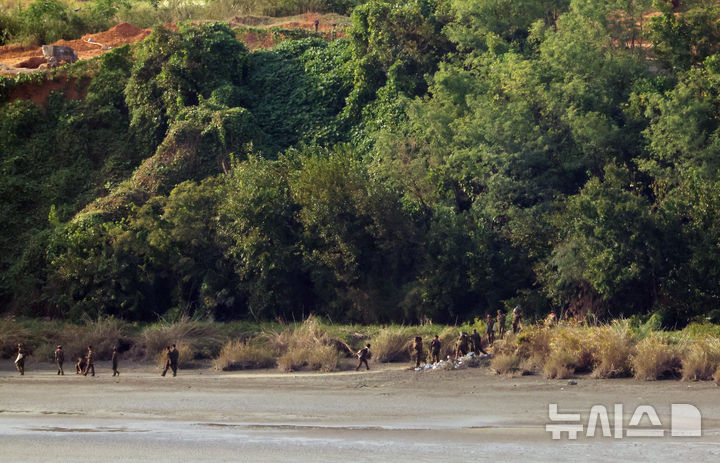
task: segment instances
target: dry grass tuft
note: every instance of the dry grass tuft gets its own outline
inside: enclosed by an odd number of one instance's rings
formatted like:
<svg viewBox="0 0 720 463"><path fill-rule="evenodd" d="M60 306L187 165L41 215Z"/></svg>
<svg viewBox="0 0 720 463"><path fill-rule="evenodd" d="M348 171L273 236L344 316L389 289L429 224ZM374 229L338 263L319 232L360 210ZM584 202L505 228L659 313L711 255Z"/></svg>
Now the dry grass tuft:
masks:
<svg viewBox="0 0 720 463"><path fill-rule="evenodd" d="M410 353L412 342L416 332L414 328L402 326L390 326L380 330L371 342L373 355L376 360L380 362L387 362L406 361L410 360ZM443 352L447 345L450 342L443 342Z"/></svg>
<svg viewBox="0 0 720 463"><path fill-rule="evenodd" d="M275 354L268 345L263 345L257 342L250 342L237 340L228 342L223 346L218 356L213 362L215 369L226 371L245 369L262 368L268 368L276 365Z"/></svg>
<svg viewBox="0 0 720 463"><path fill-rule="evenodd" d="M146 327L140 334L134 348L136 357L146 358L153 358L162 353L168 345L177 344L178 348L182 344L192 351L192 359L215 357L219 352L225 340L221 335L219 326L211 322L204 322L191 319L184 315L178 321L172 322L163 321Z"/></svg>
<svg viewBox="0 0 720 463"><path fill-rule="evenodd" d="M537 326L529 326L516 336L515 341L517 344L516 352L518 356L525 359L532 358L536 359L539 364L543 364L545 359L549 356L552 350L550 345L552 338L552 334L549 328Z"/></svg>
<svg viewBox="0 0 720 463"><path fill-rule="evenodd" d="M631 358L631 366L635 378L642 380L655 380L670 376L676 376L681 364L676 348L655 334L651 334L636 345L636 352Z"/></svg>
<svg viewBox="0 0 720 463"><path fill-rule="evenodd" d="M129 333L129 326L127 322L111 316L91 321L86 321L83 331L85 348L82 352L86 352L87 345L92 345L95 353L99 360L109 360L112 355L112 351L113 347L123 344L129 345L128 337ZM72 339L68 339L68 340L72 346Z"/></svg>
<svg viewBox="0 0 720 463"><path fill-rule="evenodd" d="M702 380L709 380L713 378L713 374L717 371L720 366L720 339L708 337L690 344L683 354L682 359L682 379L695 381Z"/></svg>
<svg viewBox="0 0 720 463"><path fill-rule="evenodd" d="M12 319L4 319L0 321L0 357L5 358L11 358L17 351L17 343L26 343L30 333L19 323Z"/></svg>
<svg viewBox="0 0 720 463"><path fill-rule="evenodd" d="M716 370L713 376L713 380L715 381L716 385L720 387L720 365Z"/></svg>
<svg viewBox="0 0 720 463"><path fill-rule="evenodd" d="M456 327L450 327L450 326L443 329L438 335L441 344L440 359L446 359L450 356L453 356L455 352L455 344L460 333L460 329ZM429 338L426 343L428 349L431 338Z"/></svg>
<svg viewBox="0 0 720 463"><path fill-rule="evenodd" d="M592 378L609 378L630 376L631 372L631 367L630 360L634 352L634 346L631 332L627 323L615 323L615 324L601 326L593 329L590 335L590 341L597 362L592 372Z"/></svg>
<svg viewBox="0 0 720 463"><path fill-rule="evenodd" d="M274 333L270 338L281 354L277 362L279 368L285 371L292 371L304 368L313 370L332 371L337 368L341 355L337 348L338 340L331 338L326 329L316 317L310 316L297 328L289 328L280 333Z"/></svg>
<svg viewBox="0 0 720 463"><path fill-rule="evenodd" d="M521 372L520 364L521 362L520 358L514 354L509 354L503 353L494 356L490 363L490 368L497 374L513 374Z"/></svg>
<svg viewBox="0 0 720 463"><path fill-rule="evenodd" d="M289 349L286 353L279 357L277 361L279 368L285 371L293 371L303 368L307 368L311 370L330 371L336 370L340 359L340 354L332 345L319 345L312 347L297 347Z"/></svg>
<svg viewBox="0 0 720 463"><path fill-rule="evenodd" d="M576 359L573 355L567 352L559 351L557 352L553 352L547 359L543 367L544 376L548 379L566 379L572 377L575 371L574 363Z"/></svg>
<svg viewBox="0 0 720 463"><path fill-rule="evenodd" d="M594 364L594 359L592 345L589 341L588 336L591 330L590 328L562 324L551 330L552 334L552 338L550 342L551 354L546 361L552 364L545 369L546 377L549 370L556 374L571 375L576 371L591 371ZM563 363L565 366L564 370L562 367Z"/></svg>

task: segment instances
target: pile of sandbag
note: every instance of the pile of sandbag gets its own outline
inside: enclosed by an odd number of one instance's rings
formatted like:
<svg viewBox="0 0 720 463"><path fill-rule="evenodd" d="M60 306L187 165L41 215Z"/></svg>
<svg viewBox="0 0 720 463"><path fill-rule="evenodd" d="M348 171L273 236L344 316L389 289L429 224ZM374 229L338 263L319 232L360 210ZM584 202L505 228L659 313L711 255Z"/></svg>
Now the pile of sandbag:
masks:
<svg viewBox="0 0 720 463"><path fill-rule="evenodd" d="M473 351L455 360L449 358L435 363L428 363L414 369L416 371L443 369L448 370L456 369L475 368L481 366L482 361L493 357L489 354L475 355Z"/></svg>

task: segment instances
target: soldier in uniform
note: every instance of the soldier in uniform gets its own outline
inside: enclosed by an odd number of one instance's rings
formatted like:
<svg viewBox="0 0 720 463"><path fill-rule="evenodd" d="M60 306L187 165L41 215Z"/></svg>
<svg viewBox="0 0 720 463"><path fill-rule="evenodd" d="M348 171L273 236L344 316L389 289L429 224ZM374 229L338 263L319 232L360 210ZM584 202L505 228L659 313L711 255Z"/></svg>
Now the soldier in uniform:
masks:
<svg viewBox="0 0 720 463"><path fill-rule="evenodd" d="M495 320L492 316L492 315L488 313L486 318L486 322L487 326L486 333L488 340L488 345L492 345L494 342L495 337L494 332L494 326Z"/></svg>
<svg viewBox="0 0 720 463"><path fill-rule="evenodd" d="M118 356L117 347L113 347L112 356L111 360L112 364L113 376L119 376L118 365Z"/></svg>
<svg viewBox="0 0 720 463"><path fill-rule="evenodd" d="M481 335L476 331L478 330L474 328L470 338L472 346L473 351L477 356L481 353L487 355L487 353L482 347L482 342Z"/></svg>
<svg viewBox="0 0 720 463"><path fill-rule="evenodd" d="M500 340L501 339L505 338L504 337L506 321L506 317L505 313L501 310L499 309L497 312L497 321Z"/></svg>
<svg viewBox="0 0 720 463"><path fill-rule="evenodd" d="M14 363L15 363L16 369L19 371L20 375L24 375L24 369L25 363L28 353L22 344L17 344L17 352L18 354Z"/></svg>
<svg viewBox="0 0 720 463"><path fill-rule="evenodd" d="M424 351L422 337L418 336L414 339L414 344L413 348L415 352L416 364L416 368L420 367L421 361L424 363L426 358Z"/></svg>
<svg viewBox="0 0 720 463"><path fill-rule="evenodd" d="M165 368L161 376L165 376L168 370L168 369L172 369L174 377L177 376L177 372L179 359L179 353L177 349L175 344L171 345L173 346L166 348L168 349L167 354L167 360Z"/></svg>
<svg viewBox="0 0 720 463"><path fill-rule="evenodd" d="M463 332L459 335L456 345L455 355L455 359L467 355L469 348L469 341L467 333Z"/></svg>
<svg viewBox="0 0 720 463"><path fill-rule="evenodd" d="M430 346L430 347L432 362L435 363L439 362L440 360L439 356L441 348L441 343L439 339L438 335L435 335L433 340L431 341Z"/></svg>
<svg viewBox="0 0 720 463"><path fill-rule="evenodd" d="M91 376L95 377L95 372L94 365L95 355L93 351L92 352L92 348L89 344L88 348L88 352L86 358L86 365L84 373L83 373L85 377L90 372L91 372Z"/></svg>
<svg viewBox="0 0 720 463"><path fill-rule="evenodd" d="M371 344L367 344L364 348L359 351L358 351L357 355L359 360L358 366L356 367L356 371L358 371L360 367L361 367L364 362L365 365L367 370L369 370L368 360L371 356L370 351Z"/></svg>
<svg viewBox="0 0 720 463"><path fill-rule="evenodd" d="M64 375L63 365L64 361L64 352L61 345L58 345L54 353L54 357L58 368L58 375Z"/></svg>
<svg viewBox="0 0 720 463"><path fill-rule="evenodd" d="M170 353L171 351L171 347L167 345L166 350L166 362L165 367L161 375L162 376L164 377L171 366L171 357Z"/></svg>
<svg viewBox="0 0 720 463"><path fill-rule="evenodd" d="M521 319L520 306L516 306L513 310L512 319L512 328L513 334L517 334L519 330L520 320Z"/></svg>
<svg viewBox="0 0 720 463"><path fill-rule="evenodd" d="M84 370L85 370L86 362L84 357L78 357L76 365L76 374L83 374Z"/></svg>

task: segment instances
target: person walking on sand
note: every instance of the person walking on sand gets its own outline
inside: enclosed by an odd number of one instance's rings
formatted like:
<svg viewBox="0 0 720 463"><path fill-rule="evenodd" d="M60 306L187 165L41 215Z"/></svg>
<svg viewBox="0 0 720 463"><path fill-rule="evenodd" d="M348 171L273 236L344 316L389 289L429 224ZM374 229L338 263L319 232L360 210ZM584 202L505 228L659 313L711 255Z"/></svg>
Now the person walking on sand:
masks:
<svg viewBox="0 0 720 463"><path fill-rule="evenodd" d="M177 376L178 363L179 359L179 353L177 349L175 343L173 345L167 348L167 360L165 368L161 375L164 377L169 369L171 369L173 373L173 377Z"/></svg>
<svg viewBox="0 0 720 463"><path fill-rule="evenodd" d="M54 353L54 356L58 369L57 375L64 375L63 365L64 361L64 352L62 348L62 345L58 345Z"/></svg>
<svg viewBox="0 0 720 463"><path fill-rule="evenodd" d="M501 339L505 338L504 337L506 321L506 317L505 313L501 310L499 309L497 312L497 321L500 340Z"/></svg>
<svg viewBox="0 0 720 463"><path fill-rule="evenodd" d="M28 355L26 350L22 344L17 344L17 356L15 362L16 369L19 371L20 375L24 375L25 369L25 362Z"/></svg>
<svg viewBox="0 0 720 463"><path fill-rule="evenodd" d="M413 348L415 352L416 362L416 368L419 368L422 361L424 363L426 359L424 352L422 337L418 336L414 339L414 344Z"/></svg>
<svg viewBox="0 0 720 463"><path fill-rule="evenodd" d="M369 370L368 360L371 356L370 349L371 345L367 344L364 348L357 352L357 357L358 355L359 362L356 368L358 372L363 363L365 364L367 370Z"/></svg>
<svg viewBox="0 0 720 463"><path fill-rule="evenodd" d="M432 340L430 344L431 358L433 363L436 363L440 361L439 354L440 356L441 344L438 335L435 335L433 340Z"/></svg>
<svg viewBox="0 0 720 463"><path fill-rule="evenodd" d="M495 339L494 330L494 326L495 320L489 312L486 317L486 322L487 326L486 333L488 340L488 345L492 345L493 344Z"/></svg>
<svg viewBox="0 0 720 463"><path fill-rule="evenodd" d="M113 348L111 361L112 363L113 377L117 375L118 377L120 373L118 370L118 356L117 347L114 346Z"/></svg>
<svg viewBox="0 0 720 463"><path fill-rule="evenodd" d="M472 349L476 356L481 353L487 355L487 353L482 347L482 342L481 335L478 333L476 328L473 328L473 332L471 338Z"/></svg>
<svg viewBox="0 0 720 463"><path fill-rule="evenodd" d="M95 370L94 365L95 355L93 351L92 350L92 346L88 345L88 352L86 358L86 365L85 370L83 374L85 376L87 376L89 372L91 372L91 376L95 377Z"/></svg>

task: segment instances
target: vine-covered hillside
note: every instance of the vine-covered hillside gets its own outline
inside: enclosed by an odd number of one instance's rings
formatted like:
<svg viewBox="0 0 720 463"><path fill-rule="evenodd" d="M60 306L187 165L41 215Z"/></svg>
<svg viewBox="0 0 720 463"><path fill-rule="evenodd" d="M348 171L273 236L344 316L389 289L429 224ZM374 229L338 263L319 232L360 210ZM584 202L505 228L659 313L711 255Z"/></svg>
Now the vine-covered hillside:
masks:
<svg viewBox="0 0 720 463"><path fill-rule="evenodd" d="M176 30L156 27L148 39L60 69L0 79L0 224L0 312L74 319L105 314L140 321L183 312L225 319L300 319L313 312L337 321L398 322L466 320L500 308L521 305L526 314L539 316L553 309L580 316L591 312L603 318L657 312L666 325L683 325L696 318L720 318L720 6L710 1L520 0L371 0L352 9L352 26L335 41L302 33L270 49L249 51L228 23L184 23ZM10 97L15 88L51 81L62 82L44 105Z"/></svg>

